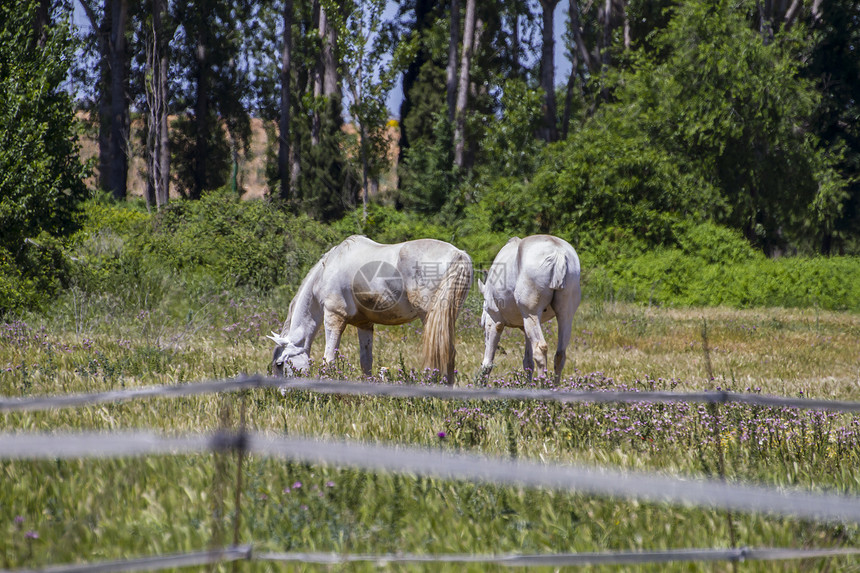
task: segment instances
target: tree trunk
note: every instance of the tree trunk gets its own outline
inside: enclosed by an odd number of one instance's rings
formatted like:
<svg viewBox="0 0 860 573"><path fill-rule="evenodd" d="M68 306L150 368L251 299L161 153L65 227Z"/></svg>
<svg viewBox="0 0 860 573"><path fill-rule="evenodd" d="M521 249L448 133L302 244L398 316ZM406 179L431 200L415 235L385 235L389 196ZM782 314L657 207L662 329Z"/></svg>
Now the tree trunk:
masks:
<svg viewBox="0 0 860 573"><path fill-rule="evenodd" d="M590 74L594 75L600 66L599 62L590 52L584 40L580 18L580 12L577 0L569 0L569 23L580 61Z"/></svg>
<svg viewBox="0 0 860 573"><path fill-rule="evenodd" d="M772 42L774 33L773 27L774 13L774 9L773 2L770 0L757 1L760 21L759 20L760 35L762 36L764 44L768 45Z"/></svg>
<svg viewBox="0 0 860 573"><path fill-rule="evenodd" d="M464 35L457 95L455 115L454 143L455 149L454 163L458 167L463 168L465 144L465 119L467 108L470 71L476 16L476 0L467 0L466 9Z"/></svg>
<svg viewBox="0 0 860 573"><path fill-rule="evenodd" d="M552 142L558 140L557 121L557 108L554 81L554 11L559 0L541 0L543 25L542 36L542 53L540 67L540 84L544 91L543 124L540 133L541 138L548 142Z"/></svg>
<svg viewBox="0 0 860 573"><path fill-rule="evenodd" d="M622 0L621 1L623 17L623 39L625 51L630 49L632 44L631 33L631 29L628 11L626 3Z"/></svg>
<svg viewBox="0 0 860 573"><path fill-rule="evenodd" d="M794 0L788 9L785 14L784 21L784 26L789 29L794 23L799 13L802 6L802 0Z"/></svg>
<svg viewBox="0 0 860 573"><path fill-rule="evenodd" d="M449 122L454 123L457 91L457 50L459 43L460 15L460 4L459 0L452 0L451 5L451 17L449 37L449 46L448 61L446 73L446 86L447 90L446 97L448 117Z"/></svg>
<svg viewBox="0 0 860 573"><path fill-rule="evenodd" d="M147 104L149 110L147 144L147 205L154 204L159 210L167 204L169 199L169 175L170 165L168 119L168 96L167 92L168 46L163 18L166 13L165 0L152 0L152 28L150 41L147 47L147 65L148 69L146 90Z"/></svg>
<svg viewBox="0 0 860 573"><path fill-rule="evenodd" d="M579 59L578 55L575 51L571 56L571 69L567 82L562 123L561 140L567 139L569 132L573 94L575 90L576 76L579 63Z"/></svg>
<svg viewBox="0 0 860 573"><path fill-rule="evenodd" d="M158 58L158 86L163 102L159 119L159 135L160 141L159 148L160 178L161 182L156 192L156 201L159 208L166 206L169 201L169 193L171 160L169 130L169 102L168 81L169 59L169 37L173 34L166 34L162 17L167 14L167 0L156 0L161 9L155 12L155 17L161 30L159 42L161 51Z"/></svg>
<svg viewBox="0 0 860 573"><path fill-rule="evenodd" d="M210 73L207 53L209 38L205 24L200 26L197 33L196 48L196 61L197 62L195 116L196 132L193 173L193 186L190 192L191 199L199 199L207 184L207 161L210 130L209 116L210 112L210 96L209 91Z"/></svg>
<svg viewBox="0 0 860 573"><path fill-rule="evenodd" d="M109 171L110 190L116 200L125 200L127 192L129 112L128 93L128 68L129 56L127 50L126 32L128 21L128 0L111 0L112 5L111 16L110 51L110 143L111 149Z"/></svg>
<svg viewBox="0 0 860 573"><path fill-rule="evenodd" d="M337 29L336 24L332 19L332 15L326 14L325 10L321 8L321 27L323 19L325 19L324 30L321 28L320 33L323 39L322 54L323 96L330 98L341 98L341 86L340 77L338 71L338 62L335 54L337 42Z"/></svg>
<svg viewBox="0 0 860 573"><path fill-rule="evenodd" d="M51 0L39 0L33 26L34 38L34 44L40 48L44 47L47 41L47 29L51 22Z"/></svg>
<svg viewBox="0 0 860 573"><path fill-rule="evenodd" d="M520 55L520 47L519 14L514 6L511 18L511 76L517 78L521 76Z"/></svg>
<svg viewBox="0 0 860 573"><path fill-rule="evenodd" d="M280 184L280 197L285 200L290 198L291 177L290 162L290 151L291 135L290 131L291 115L291 93L292 35L293 13L293 0L284 0L283 23L284 27L281 74L281 98L280 103L281 111L279 121L279 151L278 160Z"/></svg>
<svg viewBox="0 0 860 573"><path fill-rule="evenodd" d="M813 0L812 5L811 11L812 17L814 22L818 22L822 19L821 8L822 0Z"/></svg>
<svg viewBox="0 0 860 573"><path fill-rule="evenodd" d="M98 186L103 190L111 191L110 170L112 149L111 144L111 133L110 129L111 121L110 94L110 52L111 19L112 4L110 0L105 0L103 16L99 19L92 4L87 0L79 0L88 18L93 29L97 31L96 35L99 54L99 82L97 100L98 112L98 180Z"/></svg>
<svg viewBox="0 0 860 573"><path fill-rule="evenodd" d="M612 9L612 0L605 0L603 15L603 33L602 44L603 44L601 52L602 56L602 65L608 68L611 64L611 59L610 52L612 27L611 23Z"/></svg>
<svg viewBox="0 0 860 573"><path fill-rule="evenodd" d="M327 14L317 0L314 4L316 14L317 28L317 32L322 41L323 45L315 68L313 80L313 93L315 100L321 98L324 94L324 85L325 67L324 63L326 58L324 45L328 35L327 31L328 23ZM311 142L312 146L318 145L320 141L321 119L321 113L318 106L315 106L312 116L311 133Z"/></svg>
<svg viewBox="0 0 860 573"><path fill-rule="evenodd" d="M367 216L367 207L369 190L368 183L368 173L369 169L366 145L366 134L364 122L360 122L360 143L362 166L362 201L363 213L362 222L366 224Z"/></svg>

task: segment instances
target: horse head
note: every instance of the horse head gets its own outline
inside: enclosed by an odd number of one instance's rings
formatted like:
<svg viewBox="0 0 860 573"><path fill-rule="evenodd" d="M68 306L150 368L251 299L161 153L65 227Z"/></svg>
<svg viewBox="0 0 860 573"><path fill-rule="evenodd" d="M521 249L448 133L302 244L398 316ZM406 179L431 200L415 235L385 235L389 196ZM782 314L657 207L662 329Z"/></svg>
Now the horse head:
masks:
<svg viewBox="0 0 860 573"><path fill-rule="evenodd" d="M285 366L289 365L294 372L306 373L309 369L310 365L310 358L308 353L302 348L298 347L282 336L273 332L268 338L275 342L276 345L273 352L272 365L272 373L276 376L285 376Z"/></svg>

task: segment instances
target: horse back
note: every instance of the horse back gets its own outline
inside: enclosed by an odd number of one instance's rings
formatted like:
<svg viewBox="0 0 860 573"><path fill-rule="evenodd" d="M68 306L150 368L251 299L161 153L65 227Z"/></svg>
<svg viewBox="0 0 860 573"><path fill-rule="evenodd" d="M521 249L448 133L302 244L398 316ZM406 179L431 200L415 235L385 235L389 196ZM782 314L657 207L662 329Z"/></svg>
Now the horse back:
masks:
<svg viewBox="0 0 860 573"><path fill-rule="evenodd" d="M564 240L557 237L546 235L534 235L524 239L518 244L517 253L517 266L518 272L516 289L522 293L526 291L557 291L579 286L580 269L578 256L572 246Z"/></svg>

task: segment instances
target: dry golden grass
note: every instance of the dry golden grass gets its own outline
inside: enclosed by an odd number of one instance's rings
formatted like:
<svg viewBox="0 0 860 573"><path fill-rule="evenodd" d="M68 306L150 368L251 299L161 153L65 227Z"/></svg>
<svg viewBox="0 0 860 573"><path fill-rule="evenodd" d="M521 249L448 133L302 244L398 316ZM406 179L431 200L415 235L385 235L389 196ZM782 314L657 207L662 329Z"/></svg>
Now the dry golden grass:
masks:
<svg viewBox="0 0 860 573"><path fill-rule="evenodd" d="M759 388L767 394L794 395L803 390L806 396L822 398L860 399L860 316L854 314L792 309L768 309L742 310L723 308L674 309L650 308L622 303L597 304L585 301L574 319L574 336L569 348L564 376L600 372L621 382L629 382L646 377L680 380L679 390L719 387L742 391L748 388ZM374 345L374 367L398 368L402 360L407 368L420 368L420 325L416 323L397 327L377 327ZM479 307L471 298L458 323L457 368L467 378L479 370L483 354L483 338L479 325ZM515 329L506 329L497 352L493 375L500 377L522 369L523 333ZM357 364L358 352L355 332L348 328L342 343L342 352L348 361ZM703 328L705 324L714 381L709 382L703 343ZM545 332L551 351L555 348L555 320L545 324ZM314 359L321 360L323 344L319 339L313 349Z"/></svg>

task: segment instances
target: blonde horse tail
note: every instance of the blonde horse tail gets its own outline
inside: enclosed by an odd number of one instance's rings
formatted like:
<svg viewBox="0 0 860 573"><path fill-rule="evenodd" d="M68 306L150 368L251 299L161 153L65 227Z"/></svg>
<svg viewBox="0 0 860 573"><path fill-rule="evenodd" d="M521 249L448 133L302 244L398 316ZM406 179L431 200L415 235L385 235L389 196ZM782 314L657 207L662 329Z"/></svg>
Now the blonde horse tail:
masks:
<svg viewBox="0 0 860 573"><path fill-rule="evenodd" d="M551 270L550 288L554 290L562 289L565 287L568 267L567 266L567 259L561 251L556 251L548 257Z"/></svg>
<svg viewBox="0 0 860 573"><path fill-rule="evenodd" d="M472 262L468 255L461 251L449 265L436 290L424 324L423 349L423 368L437 370L447 378L447 383L454 385L454 363L456 351L454 347L456 319L470 288L472 280Z"/></svg>

